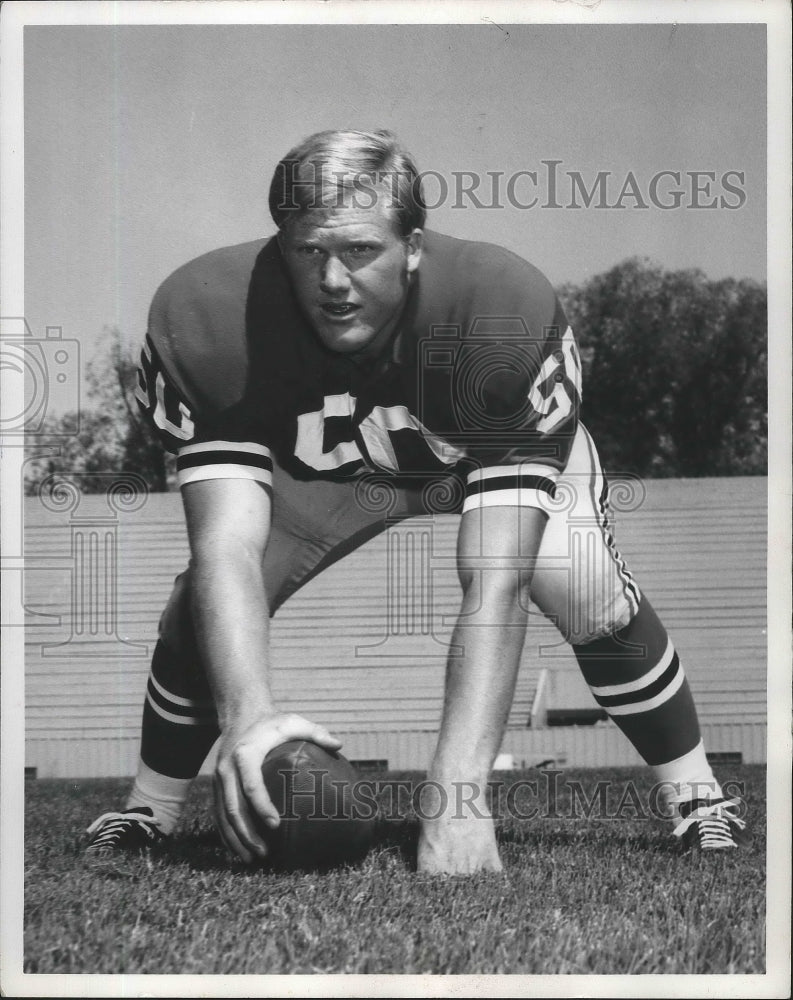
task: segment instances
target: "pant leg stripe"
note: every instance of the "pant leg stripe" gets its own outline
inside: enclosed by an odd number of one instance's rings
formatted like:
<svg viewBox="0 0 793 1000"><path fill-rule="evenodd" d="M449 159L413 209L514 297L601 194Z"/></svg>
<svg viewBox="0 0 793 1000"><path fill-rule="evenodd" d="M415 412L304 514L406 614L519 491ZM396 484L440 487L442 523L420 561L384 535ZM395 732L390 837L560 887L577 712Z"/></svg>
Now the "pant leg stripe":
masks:
<svg viewBox="0 0 793 1000"><path fill-rule="evenodd" d="M618 574L622 580L625 595L631 606L633 615L637 613L640 600L640 594L632 575L628 569L624 558L619 551L610 528L610 510L608 497L609 487L607 478L601 469L598 475L601 483L601 488L598 503L601 520L601 526L607 546L611 552L617 566Z"/></svg>
<svg viewBox="0 0 793 1000"><path fill-rule="evenodd" d="M608 483L599 461L592 439L585 427L581 426L587 445L593 470L593 477L591 483L591 495L595 511L599 512L598 523L607 546L613 557L623 588L623 593L631 608L632 616L637 613L641 595L623 558L618 550L609 526L608 505ZM596 492L596 483L600 484L599 496Z"/></svg>

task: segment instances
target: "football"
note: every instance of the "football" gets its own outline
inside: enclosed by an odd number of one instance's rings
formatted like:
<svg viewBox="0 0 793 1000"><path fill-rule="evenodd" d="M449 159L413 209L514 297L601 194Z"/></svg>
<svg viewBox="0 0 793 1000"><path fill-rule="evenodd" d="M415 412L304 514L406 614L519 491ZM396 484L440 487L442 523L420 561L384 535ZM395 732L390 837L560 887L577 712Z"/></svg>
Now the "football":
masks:
<svg viewBox="0 0 793 1000"><path fill-rule="evenodd" d="M358 862L364 857L370 847L374 831L374 799L360 796L357 773L348 760L338 752L328 751L313 742L293 739L280 745L268 754L261 767L266 789L282 820L277 829L263 828L269 850L268 865L284 871L328 869Z"/></svg>

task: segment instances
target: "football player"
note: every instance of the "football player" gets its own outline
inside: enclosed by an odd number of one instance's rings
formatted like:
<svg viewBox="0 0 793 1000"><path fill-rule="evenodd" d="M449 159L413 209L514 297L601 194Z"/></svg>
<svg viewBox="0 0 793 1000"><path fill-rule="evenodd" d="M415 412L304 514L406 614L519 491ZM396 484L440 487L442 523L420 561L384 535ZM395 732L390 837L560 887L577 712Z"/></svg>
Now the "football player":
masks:
<svg viewBox="0 0 793 1000"><path fill-rule="evenodd" d="M706 758L691 692L672 642L614 546L609 527L606 481L591 437L579 420L581 369L573 334L551 285L531 264L497 246L455 239L426 230L420 179L412 159L389 132L334 131L312 135L276 165L268 205L279 232L274 238L215 251L185 265L164 282L154 298L140 367L139 402L176 458L192 557L163 612L145 700L139 768L125 811L105 814L90 827L89 856L100 859L171 835L194 777L215 741L220 739L214 782L217 823L225 844L246 863L267 855L261 828L280 822L260 777L264 755L286 739L308 739L332 749L341 745L324 727L278 708L270 688L269 618L304 582L397 518L430 512L439 495L461 514L457 553L462 602L450 649L440 734L427 776L438 796L454 803L459 782L475 790L467 816L428 807L421 831L417 863L424 872L468 873L502 866L484 793L512 701L531 599L570 642L592 693L664 785L676 832L688 849L730 849L746 839L736 800L725 800ZM362 501L373 476L393 483L388 511ZM575 541L576 525L587 525L587 539Z"/></svg>

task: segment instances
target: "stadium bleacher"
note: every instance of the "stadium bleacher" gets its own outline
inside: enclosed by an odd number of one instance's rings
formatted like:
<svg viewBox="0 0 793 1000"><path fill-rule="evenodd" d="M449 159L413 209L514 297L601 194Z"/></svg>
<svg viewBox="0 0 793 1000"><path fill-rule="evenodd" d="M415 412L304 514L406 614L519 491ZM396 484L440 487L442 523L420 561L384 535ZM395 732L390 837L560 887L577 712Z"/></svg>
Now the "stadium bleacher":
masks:
<svg viewBox="0 0 793 1000"><path fill-rule="evenodd" d="M102 496L85 495L74 510L50 510L37 497L25 500L26 716L27 764L43 775L130 774L137 742L141 705L159 616L175 575L187 562L187 544L178 494L148 495L137 511L117 510ZM339 732L367 734L435 731L440 716L446 650L459 600L454 555L456 517L418 518L392 528L314 579L281 609L273 623L274 688L283 708L301 712ZM766 479L648 480L634 510L615 513L617 547L674 636L705 724L764 724L766 716ZM554 628L535 612L531 618L509 730L544 727L550 711L591 709L593 702L572 656Z"/></svg>

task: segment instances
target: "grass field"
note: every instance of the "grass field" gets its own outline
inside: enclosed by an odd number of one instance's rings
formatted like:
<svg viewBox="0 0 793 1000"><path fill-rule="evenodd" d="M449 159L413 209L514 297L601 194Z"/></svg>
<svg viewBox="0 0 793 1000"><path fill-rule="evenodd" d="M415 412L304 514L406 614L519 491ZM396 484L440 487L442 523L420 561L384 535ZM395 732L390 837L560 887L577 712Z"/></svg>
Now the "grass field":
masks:
<svg viewBox="0 0 793 1000"><path fill-rule="evenodd" d="M382 801L375 846L359 868L321 874L276 874L237 868L213 831L208 783L197 783L183 823L171 844L130 862L120 872L96 873L82 863L82 831L94 817L121 802L129 782L110 780L37 780L28 783L26 817L25 930L24 969L30 973L179 974L388 973L482 974L629 973L761 973L765 971L765 777L763 768L743 766L718 775L744 784L754 842L750 849L693 860L680 854L663 821L645 816L651 786L646 773L626 769L570 771L551 779L537 771L500 776L508 782L521 778L539 780L537 798L513 801L524 815L540 804L542 815L529 819L505 815L498 823L504 874L455 879L420 876L414 871L417 822L408 802ZM601 807L581 810L581 790L592 805L597 781L603 782Z"/></svg>

